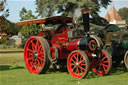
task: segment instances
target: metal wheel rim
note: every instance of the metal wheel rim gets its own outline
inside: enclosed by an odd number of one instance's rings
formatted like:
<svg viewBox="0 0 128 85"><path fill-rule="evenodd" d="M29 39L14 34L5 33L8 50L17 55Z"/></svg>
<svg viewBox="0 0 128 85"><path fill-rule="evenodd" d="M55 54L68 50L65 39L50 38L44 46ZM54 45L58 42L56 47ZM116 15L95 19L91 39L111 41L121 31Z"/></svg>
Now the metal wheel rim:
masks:
<svg viewBox="0 0 128 85"><path fill-rule="evenodd" d="M110 61L107 54L103 51L102 52L102 58L101 56L100 60L97 61L97 65L93 68L92 67L92 71L98 75L102 75L107 74L110 69L110 65L111 67L110 62Z"/></svg>
<svg viewBox="0 0 128 85"><path fill-rule="evenodd" d="M68 61L68 65L67 63L69 73L75 78L83 78L86 74L88 72L88 68L87 64L88 64L86 60L87 59L85 59L83 54L77 51L72 53L69 55Z"/></svg>
<svg viewBox="0 0 128 85"><path fill-rule="evenodd" d="M24 58L26 66L29 71L29 72L34 73L40 73L43 68L44 68L45 58L45 54L43 46L42 46L40 41L36 38L32 37L34 38L30 38L27 42L25 46L24 53Z"/></svg>
<svg viewBox="0 0 128 85"><path fill-rule="evenodd" d="M127 69L128 69L128 51L127 51L124 58L124 62Z"/></svg>

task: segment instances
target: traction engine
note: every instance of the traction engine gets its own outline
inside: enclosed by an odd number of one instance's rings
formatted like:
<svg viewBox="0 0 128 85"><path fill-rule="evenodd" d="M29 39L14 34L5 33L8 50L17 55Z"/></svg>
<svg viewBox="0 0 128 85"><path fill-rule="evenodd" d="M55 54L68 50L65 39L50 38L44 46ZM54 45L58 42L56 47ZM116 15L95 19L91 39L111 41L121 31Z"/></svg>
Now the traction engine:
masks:
<svg viewBox="0 0 128 85"><path fill-rule="evenodd" d="M126 68L128 69L128 29L124 27L124 29L121 29L121 27L119 27L113 24L111 24L107 25L104 29L96 30L94 31L97 36L93 36L93 38L95 38L99 44L97 45L102 45L104 46L104 50L105 48L112 56L112 66L115 67L119 66L120 63L121 65L121 61L123 61Z"/></svg>
<svg viewBox="0 0 128 85"><path fill-rule="evenodd" d="M26 66L29 71L29 72L37 74L45 73L48 69L50 65L51 64L52 64L54 68L62 70L65 67L67 67L68 71L71 75L72 76L76 78L84 78L88 73L90 67L94 73L98 75L104 75L108 73L111 67L112 61L111 62L111 57L107 51L98 46L96 41L94 38L90 37L91 33L89 33L89 11L82 10L83 21L84 27L84 32L82 32L78 29L76 29L76 25L72 25L72 27L67 24L72 23L74 24L74 20L72 18L60 16L51 17L43 19L30 20L18 22L17 25L20 26L36 24L42 24L47 25L51 24L54 25L58 24L59 26L53 32L50 28L50 31L41 31L37 36L33 35L28 39L24 49L24 58ZM45 29L47 28L42 28Z"/></svg>

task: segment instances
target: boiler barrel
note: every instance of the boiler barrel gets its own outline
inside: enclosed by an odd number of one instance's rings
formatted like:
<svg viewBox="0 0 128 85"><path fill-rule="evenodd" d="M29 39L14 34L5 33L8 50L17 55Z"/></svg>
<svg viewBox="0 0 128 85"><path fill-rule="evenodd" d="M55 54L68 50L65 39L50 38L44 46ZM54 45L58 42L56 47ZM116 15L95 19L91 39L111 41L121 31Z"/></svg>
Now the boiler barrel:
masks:
<svg viewBox="0 0 128 85"><path fill-rule="evenodd" d="M97 43L96 40L90 37L86 38L84 38L73 41L68 42L66 45L67 50L71 51L79 49L80 50L86 50L91 51L95 51L97 47Z"/></svg>

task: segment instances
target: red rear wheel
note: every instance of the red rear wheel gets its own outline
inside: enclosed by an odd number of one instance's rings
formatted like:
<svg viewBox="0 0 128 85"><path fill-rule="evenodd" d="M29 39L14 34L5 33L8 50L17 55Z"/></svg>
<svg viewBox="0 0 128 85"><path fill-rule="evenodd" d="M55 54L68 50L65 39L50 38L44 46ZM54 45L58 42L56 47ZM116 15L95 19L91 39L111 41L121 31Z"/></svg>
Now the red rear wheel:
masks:
<svg viewBox="0 0 128 85"><path fill-rule="evenodd" d="M75 78L83 78L88 74L89 68L89 60L87 56L83 51L77 50L75 51L74 51L68 56L67 65L68 70L71 75Z"/></svg>
<svg viewBox="0 0 128 85"><path fill-rule="evenodd" d="M128 50L125 54L124 58L124 62L127 69L128 69Z"/></svg>
<svg viewBox="0 0 128 85"><path fill-rule="evenodd" d="M50 64L47 56L48 55L47 52L48 54L49 45L48 43L44 38L40 37L31 37L27 42L25 46L24 53L24 58L26 66L29 71L29 72L38 74L43 73L45 73L47 69L48 69Z"/></svg>
<svg viewBox="0 0 128 85"><path fill-rule="evenodd" d="M93 64L92 71L98 75L103 75L108 74L109 70L110 71L112 64L111 56L110 55L107 51L103 50L101 51L101 55L97 57L96 56L92 62L93 62L94 60L95 64L94 66Z"/></svg>

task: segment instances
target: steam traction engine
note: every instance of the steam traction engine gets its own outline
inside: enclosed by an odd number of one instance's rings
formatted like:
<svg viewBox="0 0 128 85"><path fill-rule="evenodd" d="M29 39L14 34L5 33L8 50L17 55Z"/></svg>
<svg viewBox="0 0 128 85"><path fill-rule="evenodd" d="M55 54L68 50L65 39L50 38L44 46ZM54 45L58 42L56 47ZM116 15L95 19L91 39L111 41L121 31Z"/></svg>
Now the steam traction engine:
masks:
<svg viewBox="0 0 128 85"><path fill-rule="evenodd" d="M112 62L111 60L111 56L104 50L100 48L102 47L98 47L97 43L95 39L90 37L89 28L89 11L84 11L83 9L82 13L83 15L84 31L86 32L82 33L81 34L80 30L74 28L77 28L73 25L74 27L69 26L68 24L70 23L74 23L74 22L71 18L67 17L58 16L46 18L47 19L41 19L31 20L19 22L18 21L17 25L22 26L26 25L39 24L43 24L47 25L50 24L54 25L58 24L60 26L53 31L43 31L39 33L39 34L35 36L33 35L28 39L24 49L24 58L27 69L32 73L38 74L45 73L48 69L50 65L51 64L58 69L62 69L62 67L66 66L69 72L73 77L78 78L84 78L87 74L89 70L90 67L94 73L98 75L103 75L108 73L111 67Z"/></svg>
<svg viewBox="0 0 128 85"><path fill-rule="evenodd" d="M107 25L104 29L94 31L96 32L94 33L96 33L98 37L93 36L93 38L95 38L100 45L104 45L104 47L112 56L112 63L113 65L111 66L117 67L121 62L123 59L126 68L128 69L128 29L124 29L122 30L117 26L113 24L111 24Z"/></svg>

